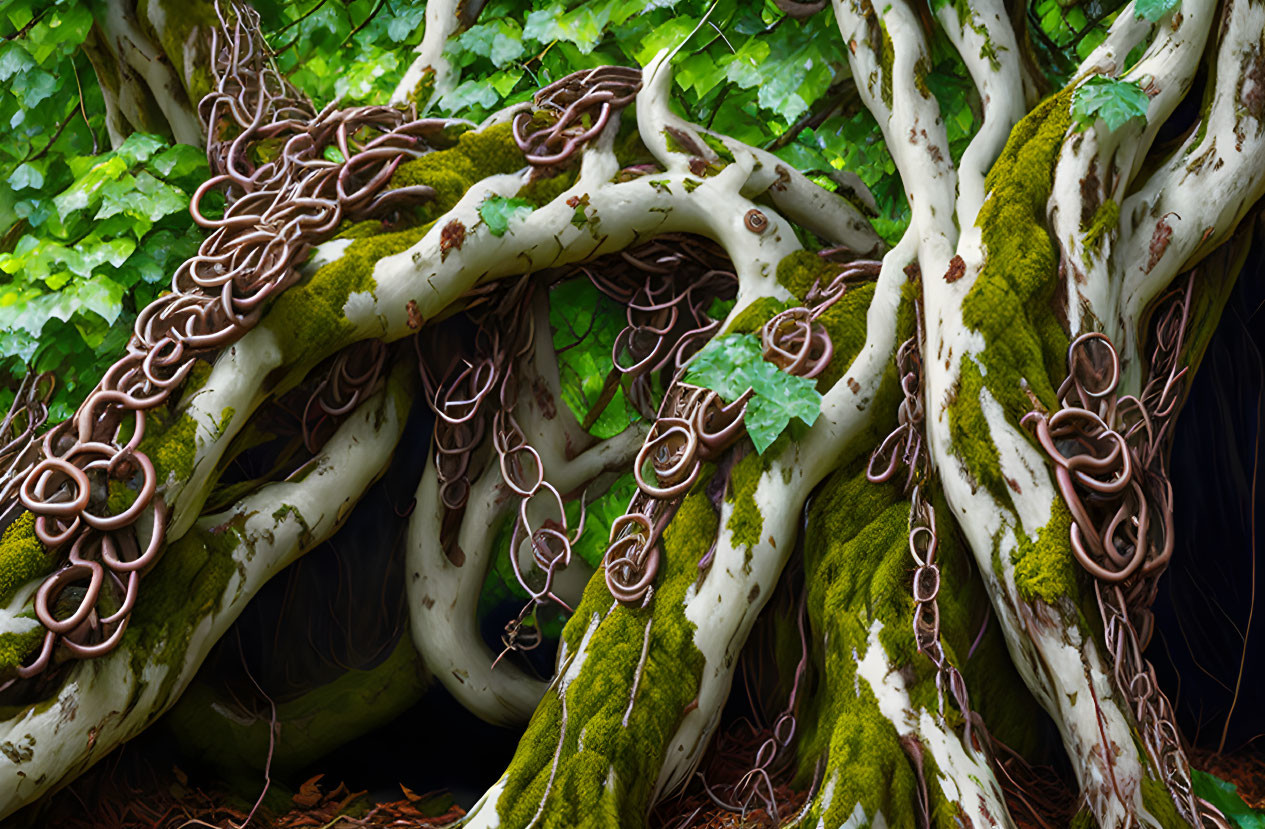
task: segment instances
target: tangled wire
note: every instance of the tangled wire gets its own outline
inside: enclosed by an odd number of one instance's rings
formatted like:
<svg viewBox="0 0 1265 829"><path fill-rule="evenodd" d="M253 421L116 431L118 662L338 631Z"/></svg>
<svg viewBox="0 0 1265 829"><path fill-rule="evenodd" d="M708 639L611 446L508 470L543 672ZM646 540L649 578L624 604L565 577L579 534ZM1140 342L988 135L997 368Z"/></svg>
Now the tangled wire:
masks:
<svg viewBox="0 0 1265 829"><path fill-rule="evenodd" d="M424 185L385 189L400 161L429 152L429 142L452 123L442 119L418 120L401 111L384 107L314 110L277 70L265 48L254 10L234 5L231 25L221 12L219 29L212 34L213 89L198 108L207 130L211 177L194 192L190 209L195 221L210 232L195 256L179 266L170 292L140 311L127 352L109 370L72 419L44 433L36 447L35 418L28 415L24 443L5 447L14 456L2 484L7 516L13 514L13 493L34 516L37 539L64 555L63 565L43 582L35 595L35 613L46 632L38 657L16 669L20 679L35 676L50 667L58 641L71 658L103 655L119 644L138 595L140 574L154 564L162 547L167 514L155 466L140 447L145 436L146 412L166 403L200 358L209 358L256 325L268 301L299 279L297 268L314 245L329 237L341 223L412 207L432 198L435 191ZM128 487L137 494L126 509L112 514L105 502L109 483ZM346 383L335 383L327 413L354 406L360 395L343 396ZM208 216L202 201L215 189L228 198L222 217ZM68 600L75 606L68 614L53 610ZM31 412L30 400L18 399Z"/></svg>
<svg viewBox="0 0 1265 829"><path fill-rule="evenodd" d="M629 305L629 324L616 342L614 360L618 369L634 376L649 370L673 367L673 378L633 468L638 488L625 515L613 522L604 564L608 589L619 602L632 606L647 601L658 570L660 537L680 501L697 480L704 462L714 461L746 434L745 407L753 392L750 388L736 400L725 402L717 392L683 382L684 362L719 330L720 321L699 313L699 302L685 303L694 286L670 299L652 293L648 285L637 295L624 299ZM791 374L812 379L824 371L833 356L833 343L819 317L842 297L850 280L877 275L880 263L868 260L849 261L827 285L814 284L805 299L812 305L787 309L766 322L760 332L765 359ZM670 336L680 329L678 306L683 304L691 313L685 332ZM700 569L709 566L714 548L700 561ZM633 356L631 365L620 362L624 352ZM643 406L644 393L629 396ZM701 282L703 286L717 273L709 271ZM752 232L760 232L763 226L757 222Z"/></svg>
<svg viewBox="0 0 1265 829"><path fill-rule="evenodd" d="M1187 759L1171 706L1143 652L1155 629L1151 610L1159 578L1171 558L1174 544L1172 488L1165 465L1186 369L1179 362L1189 321L1194 275L1192 271L1184 286L1162 298L1148 380L1140 396L1116 394L1121 368L1115 348L1106 335L1092 331L1075 338L1068 350L1068 376L1058 390L1059 410L1050 415L1033 411L1021 421L1034 430L1037 440L1055 464L1056 481L1072 515L1071 548L1078 562L1092 575L1117 688L1132 705L1146 747L1184 819L1198 825L1229 826L1219 810L1193 793Z"/></svg>
<svg viewBox="0 0 1265 829"><path fill-rule="evenodd" d="M924 413L921 346L923 327L920 303L915 302L915 332L898 349L896 358L903 396L898 409L898 425L872 452L866 471L867 480L874 484L890 482L902 466L908 471L902 489L910 499L908 546L914 564L912 590L915 606L912 625L916 647L934 666L940 717L945 715L946 685L964 719L966 743L988 750L990 746L980 718L971 708L965 680L945 652L940 632L939 594L941 587L941 574L937 556L939 542L934 508L927 496L931 475L927 455L924 451ZM919 773L920 799L924 825L930 825L930 803L922 770L922 747L916 740L902 743ZM984 738L977 743L973 738L973 725Z"/></svg>
<svg viewBox="0 0 1265 829"><path fill-rule="evenodd" d="M632 103L641 87L641 71L634 68L615 66L601 66L568 75L539 90L534 97L534 109L517 112L512 121L514 139L530 164L538 168L558 167L571 159L577 150L602 133L613 115Z"/></svg>

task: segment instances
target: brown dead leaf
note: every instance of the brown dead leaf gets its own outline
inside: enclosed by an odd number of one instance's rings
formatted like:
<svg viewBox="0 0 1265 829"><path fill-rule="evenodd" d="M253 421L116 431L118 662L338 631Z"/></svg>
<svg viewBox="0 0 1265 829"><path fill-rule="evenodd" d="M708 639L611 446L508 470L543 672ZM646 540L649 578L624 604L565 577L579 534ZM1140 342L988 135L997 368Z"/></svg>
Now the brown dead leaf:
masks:
<svg viewBox="0 0 1265 829"><path fill-rule="evenodd" d="M295 804L301 807L310 808L317 806L324 797L318 783L325 774L318 774L301 784L298 792L294 794L292 799Z"/></svg>

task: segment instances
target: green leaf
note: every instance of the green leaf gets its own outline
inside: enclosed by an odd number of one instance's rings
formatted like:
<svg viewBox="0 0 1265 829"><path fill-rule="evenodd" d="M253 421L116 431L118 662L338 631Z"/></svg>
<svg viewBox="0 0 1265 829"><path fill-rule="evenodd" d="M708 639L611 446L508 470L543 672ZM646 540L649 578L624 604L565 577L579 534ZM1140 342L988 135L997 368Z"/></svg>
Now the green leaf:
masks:
<svg viewBox="0 0 1265 829"><path fill-rule="evenodd" d="M534 211L534 206L528 201L517 198L507 198L495 195L490 195L479 206L478 213L494 236L502 236L507 232L510 222L515 219L524 217Z"/></svg>
<svg viewBox="0 0 1265 829"><path fill-rule="evenodd" d="M124 160L130 165L145 162L159 150L166 146L166 142L156 136L138 132L130 135L115 151L115 155Z"/></svg>
<svg viewBox="0 0 1265 829"><path fill-rule="evenodd" d="M810 427L819 415L822 399L813 380L788 374L764 359L760 338L750 334L730 334L712 341L694 358L684 378L684 382L715 390L728 402L734 402L750 389L753 393L746 406L745 426L758 453L763 453L786 428L792 418L797 418Z"/></svg>
<svg viewBox="0 0 1265 829"><path fill-rule="evenodd" d="M41 170L29 163L21 163L8 178L8 183L15 191L28 188L35 189L41 188L44 183L44 176Z"/></svg>
<svg viewBox="0 0 1265 829"><path fill-rule="evenodd" d="M1135 14L1138 19L1145 19L1153 23L1157 22L1164 16L1176 8L1181 0L1135 0Z"/></svg>
<svg viewBox="0 0 1265 829"><path fill-rule="evenodd" d="M1109 130L1114 132L1133 118L1146 117L1150 99L1138 84L1095 75L1075 90L1073 97L1072 113L1081 128L1092 125L1097 118L1101 118Z"/></svg>
<svg viewBox="0 0 1265 829"><path fill-rule="evenodd" d="M164 178L176 178L184 176L206 166L206 156L204 150L185 144L175 144L150 160L148 166Z"/></svg>
<svg viewBox="0 0 1265 829"><path fill-rule="evenodd" d="M1232 784L1200 770L1192 769L1191 774L1194 794L1208 801L1221 810L1223 814L1241 829L1265 829L1265 811L1253 809L1244 802L1237 792L1237 788Z"/></svg>

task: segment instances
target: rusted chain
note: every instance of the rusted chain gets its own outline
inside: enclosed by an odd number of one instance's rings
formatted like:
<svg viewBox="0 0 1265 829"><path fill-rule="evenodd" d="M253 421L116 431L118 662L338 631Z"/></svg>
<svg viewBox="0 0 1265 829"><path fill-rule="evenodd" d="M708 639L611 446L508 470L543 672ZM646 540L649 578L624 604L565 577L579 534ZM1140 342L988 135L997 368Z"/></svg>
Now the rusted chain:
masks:
<svg viewBox="0 0 1265 829"><path fill-rule="evenodd" d="M632 103L641 87L641 71L635 68L615 66L601 66L571 73L541 89L533 96L534 109L517 112L512 121L513 137L532 167L547 168L560 166L570 160L579 149L603 131L613 115ZM550 122L543 126L537 126L541 120Z"/></svg>
<svg viewBox="0 0 1265 829"><path fill-rule="evenodd" d="M604 560L607 585L614 598L629 606L645 602L658 572L660 535L683 496L697 480L703 462L715 460L746 434L744 416L751 389L736 400L726 402L717 393L681 381L687 359L719 330L720 323L700 312L701 301L688 302L691 291L713 279L737 280L731 273L712 270L679 294L667 286L675 283L652 284L653 275L674 273L662 263L631 259L646 275L644 285L627 299L630 320L614 350L615 366L637 379L646 378L645 395L629 395L635 401L648 395L650 373L671 367L674 376L633 468L638 488L625 515L612 524L609 546ZM810 307L792 308L773 317L761 329L764 358L795 376L814 377L824 370L834 355L830 336L817 318L842 296L849 281L877 273L877 262L862 260L848 263L825 287L815 283L809 293ZM680 307L692 315L686 333L674 339L668 333L679 329ZM597 286L618 299L624 298L591 274ZM633 352L633 364L621 364L621 354ZM643 333L639 352L633 349L638 333ZM701 564L710 564L710 552Z"/></svg>
<svg viewBox="0 0 1265 829"><path fill-rule="evenodd" d="M1072 515L1070 546L1078 562L1092 575L1115 685L1132 707L1146 750L1184 819L1199 826L1229 827L1219 810L1193 793L1188 761L1172 708L1143 652L1155 629L1151 610L1160 577L1171 558L1174 542L1172 490L1167 471L1167 454L1187 369L1180 365L1193 295L1193 271L1181 287L1162 298L1147 381L1140 396L1117 395L1121 367L1113 343L1103 333L1089 332L1075 338L1068 349L1068 375L1058 390L1059 409L1052 414L1034 410L1022 419L1054 464L1058 488Z"/></svg>
<svg viewBox="0 0 1265 829"><path fill-rule="evenodd" d="M916 331L897 350L897 365L903 396L898 411L898 425L871 454L866 474L870 483L890 482L902 466L908 471L902 487L910 502L908 546L914 564L912 592L915 605L912 622L916 648L934 665L940 716L944 717L946 692L951 694L965 721L967 744L972 745L972 726L979 720L972 712L967 688L961 673L945 653L940 632L939 594L941 587L941 574L937 557L939 541L934 508L927 496L927 489L932 485L929 461L924 446L923 368L920 343L923 332L921 306L915 302Z"/></svg>
<svg viewBox="0 0 1265 829"><path fill-rule="evenodd" d="M157 560L167 517L155 468L140 446L145 435L146 412L167 402L201 357L208 358L255 326L269 301L300 278L297 268L315 244L328 238L341 223L417 205L433 197L435 191L422 185L387 189L389 179L401 160L422 155L452 122L415 119L405 112L381 106L317 112L281 75L266 50L254 10L234 4L231 23L222 12L211 43L213 89L198 107L207 130L211 177L194 192L190 208L194 221L209 232L195 256L179 266L170 292L140 311L126 353L112 366L72 419L43 434L36 463L24 449L5 482L5 515L13 514L13 496L35 516L35 534L46 547L63 551L63 565L43 582L36 595L35 612L48 633L34 663L16 667L18 678L32 678L53 663L56 643L69 658L87 658L107 652L119 643L138 595L140 574ZM106 496L110 482L133 490L137 496L120 512L111 511ZM329 406L338 412L363 397L339 379ZM219 219L209 216L203 205L212 189L226 194L227 206ZM68 617L53 610L73 595L80 593Z"/></svg>
<svg viewBox="0 0 1265 829"><path fill-rule="evenodd" d="M483 301L466 313L476 327L472 350L452 356L441 378L435 363L443 348L419 349L419 363L428 400L438 418L434 437L436 467L446 528L459 524L470 494L469 471L475 453L482 447L489 432L504 489L517 503L508 555L517 580L529 598L519 615L508 623L502 638L506 650L532 650L543 640L533 621L538 608L550 604L566 605L553 591L554 576L572 562L573 547L584 530L584 509L573 532L568 526L562 494L548 481L541 454L531 445L517 420L518 395L523 376L517 365L532 353L536 334L533 315L522 313L534 303L536 289L527 275L507 288L499 286L492 291L482 291ZM530 545L534 565L543 577L539 585L525 573L519 559L519 549L525 539ZM441 545L454 563L463 560L448 532L441 532ZM532 505L544 502L544 520L532 520L542 513Z"/></svg>

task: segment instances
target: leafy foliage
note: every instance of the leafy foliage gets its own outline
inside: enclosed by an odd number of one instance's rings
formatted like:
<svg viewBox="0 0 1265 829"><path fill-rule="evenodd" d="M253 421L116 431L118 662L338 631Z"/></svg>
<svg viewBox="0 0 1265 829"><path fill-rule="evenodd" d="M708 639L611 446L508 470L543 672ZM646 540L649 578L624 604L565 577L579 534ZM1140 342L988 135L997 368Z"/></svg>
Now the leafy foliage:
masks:
<svg viewBox="0 0 1265 829"><path fill-rule="evenodd" d="M1138 84L1095 75L1075 90L1073 97L1072 113L1079 127L1083 129L1100 117L1110 131L1115 131L1135 117L1145 117L1150 100Z"/></svg>
<svg viewBox="0 0 1265 829"><path fill-rule="evenodd" d="M1083 60L1101 44L1127 0L1037 0L1029 6L1029 28L1038 51L1038 61L1053 86L1063 87L1071 77L1078 62ZM1126 63L1131 64L1135 57L1131 55Z"/></svg>
<svg viewBox="0 0 1265 829"><path fill-rule="evenodd" d="M1233 784L1212 775L1193 768L1191 774L1194 793L1219 808L1226 817L1241 829L1265 829L1265 811L1253 809L1242 800Z"/></svg>
<svg viewBox="0 0 1265 829"><path fill-rule="evenodd" d="M93 24L90 4L76 0L0 0L0 116L10 127L4 142L0 142L0 386L0 407L8 409L13 387L28 368L54 372L58 382L50 415L57 420L68 416L125 346L136 310L152 300L168 282L177 264L195 251L201 237L185 211L191 191L208 175L201 149L170 145L156 136L134 135L115 151L106 151L103 99L92 68L82 48Z"/></svg>
<svg viewBox="0 0 1265 829"><path fill-rule="evenodd" d="M270 44L276 53L279 68L320 107L336 99L344 106L387 101L411 59L410 48L420 41L426 4L409 0L312 0L306 2L286 2L282 0L263 0L251 4L261 13L261 23Z"/></svg>
<svg viewBox="0 0 1265 829"><path fill-rule="evenodd" d="M773 364L764 359L760 338L750 334L731 334L713 340L692 361L683 381L717 391L728 403L737 400L750 389L753 394L746 407L745 420L747 431L758 453L763 453L786 428L793 417L811 427L820 412L822 398L811 379L795 376L780 370Z"/></svg>
<svg viewBox="0 0 1265 829"><path fill-rule="evenodd" d="M44 159L22 163L7 179L16 193L31 188L19 186L32 175L43 180L44 188L25 196L20 206L25 216L12 251L0 253L0 269L7 277L0 295L0 350L5 356L0 364L10 376L21 376L27 363L37 371L54 371L60 385L51 416L66 418L125 346L136 312L166 288L177 265L196 251L202 235L188 217L189 194L209 175L202 151L186 145L170 146L158 137L135 133L117 149L95 156L72 156L56 167Z"/></svg>
<svg viewBox="0 0 1265 829"><path fill-rule="evenodd" d="M1138 19L1145 19L1152 23L1157 22L1165 15L1177 8L1181 0L1135 0L1135 13Z"/></svg>
<svg viewBox="0 0 1265 829"><path fill-rule="evenodd" d="M599 438L608 438L620 433L639 417L618 384L619 375L614 366L612 352L615 340L624 324L624 309L602 293L586 278L580 277L555 286L550 293L550 321L557 358L562 399L581 424L590 424L588 431Z"/></svg>
<svg viewBox="0 0 1265 829"><path fill-rule="evenodd" d="M508 198L496 195L490 195L479 205L478 213L493 235L502 236L507 232L510 222L523 217L532 212L534 208L531 202L518 198Z"/></svg>

